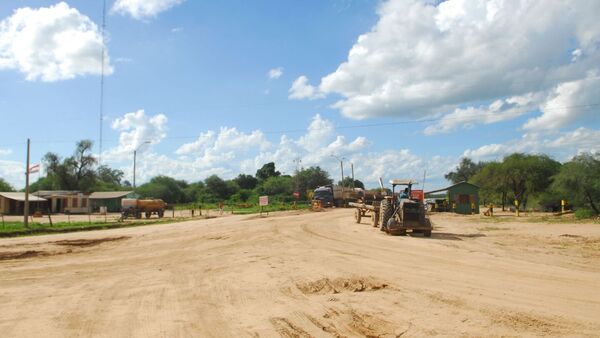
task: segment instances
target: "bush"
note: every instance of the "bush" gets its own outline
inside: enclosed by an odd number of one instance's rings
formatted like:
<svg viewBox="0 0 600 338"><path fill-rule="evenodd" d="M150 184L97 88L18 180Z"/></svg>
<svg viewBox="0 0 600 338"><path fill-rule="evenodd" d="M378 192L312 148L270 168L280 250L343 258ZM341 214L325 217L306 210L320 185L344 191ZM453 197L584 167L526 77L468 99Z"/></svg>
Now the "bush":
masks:
<svg viewBox="0 0 600 338"><path fill-rule="evenodd" d="M575 217L578 219L587 219L592 218L597 215L591 210L587 209L580 209L575 211Z"/></svg>

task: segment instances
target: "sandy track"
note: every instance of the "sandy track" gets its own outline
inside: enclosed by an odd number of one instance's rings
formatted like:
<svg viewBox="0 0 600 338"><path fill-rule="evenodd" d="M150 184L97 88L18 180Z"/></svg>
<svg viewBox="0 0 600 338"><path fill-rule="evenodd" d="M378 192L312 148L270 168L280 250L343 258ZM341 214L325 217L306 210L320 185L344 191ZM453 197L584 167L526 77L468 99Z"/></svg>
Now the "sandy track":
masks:
<svg viewBox="0 0 600 338"><path fill-rule="evenodd" d="M2 240L0 246L0 332L5 337L35 337L104 336L108 337L157 336L344 337L361 336L378 337L417 336L596 336L600 330L600 233L597 225L479 224L476 217L433 216L435 231L432 238L387 236L366 224L354 224L351 210L336 210L320 213L282 213L263 218L252 216L234 216L181 223L94 232Z"/></svg>

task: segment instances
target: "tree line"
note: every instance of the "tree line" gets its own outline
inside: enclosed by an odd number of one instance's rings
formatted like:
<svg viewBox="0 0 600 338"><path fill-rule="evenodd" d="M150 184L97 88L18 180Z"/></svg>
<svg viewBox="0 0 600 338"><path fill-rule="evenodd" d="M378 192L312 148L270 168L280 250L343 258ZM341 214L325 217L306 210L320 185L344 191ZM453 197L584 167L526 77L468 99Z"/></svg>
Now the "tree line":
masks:
<svg viewBox="0 0 600 338"><path fill-rule="evenodd" d="M595 214L600 214L600 153L582 153L563 164L543 154L529 154L515 153L504 157L501 161L481 162L476 163L468 158L463 158L457 168L444 176L453 183L465 181L478 185L480 189L480 199L487 204L491 203L502 206L503 211L510 204L522 209L530 208L555 209L560 206L560 202L563 198L573 207L591 210Z"/></svg>
<svg viewBox="0 0 600 338"><path fill-rule="evenodd" d="M582 153L563 164L543 154L529 154L515 153L505 157L500 161L476 162L464 157L456 168L444 176L453 183L465 181L478 185L480 189L480 199L486 204L493 203L504 208L516 201L520 209L535 207L545 209L554 208L565 198L574 207L589 209L596 214L600 214L600 153ZM334 183L329 173L318 166L299 169L292 175L284 175L276 170L275 163L271 162L263 165L254 175L240 174L235 178L227 180L215 175L210 176L203 180L191 183L165 176L157 176L136 188L136 193L145 198L160 198L171 204L180 203L250 202L255 203L260 195L268 195L278 201L291 201L295 199L294 192L299 194L298 198L304 200L309 199L309 193L317 187ZM132 190L131 182L125 180L123 171L103 165L99 167L92 151L93 142L89 140L77 141L73 155L63 158L51 151L42 158L47 175L31 184L30 191L47 190L74 190L83 192ZM364 183L346 176L338 185L364 188ZM6 181L0 178L0 191L15 191Z"/></svg>

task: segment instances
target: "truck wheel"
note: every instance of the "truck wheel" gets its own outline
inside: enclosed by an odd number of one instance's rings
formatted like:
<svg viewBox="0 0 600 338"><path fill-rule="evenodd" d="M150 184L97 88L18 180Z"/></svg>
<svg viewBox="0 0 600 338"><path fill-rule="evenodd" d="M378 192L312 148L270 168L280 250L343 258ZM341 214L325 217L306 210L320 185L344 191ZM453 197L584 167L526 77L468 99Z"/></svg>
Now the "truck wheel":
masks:
<svg viewBox="0 0 600 338"><path fill-rule="evenodd" d="M145 216L148 220L151 216L151 212L147 211L145 212Z"/></svg>
<svg viewBox="0 0 600 338"><path fill-rule="evenodd" d="M356 223L360 223L361 221L361 217L362 217L360 209L356 208L355 211L355 216L354 214L355 221Z"/></svg>
<svg viewBox="0 0 600 338"><path fill-rule="evenodd" d="M432 231L430 230L425 231L423 233L425 238L426 237L431 237Z"/></svg>
<svg viewBox="0 0 600 338"><path fill-rule="evenodd" d="M390 200L386 199L385 199L381 202L380 207L380 212L379 210L380 218L380 230L382 231L386 231L387 229L387 224L389 220L393 217L393 207L391 204Z"/></svg>
<svg viewBox="0 0 600 338"><path fill-rule="evenodd" d="M375 212L374 211L371 215L371 223L373 227L377 227L378 226L379 216L380 218L379 213Z"/></svg>

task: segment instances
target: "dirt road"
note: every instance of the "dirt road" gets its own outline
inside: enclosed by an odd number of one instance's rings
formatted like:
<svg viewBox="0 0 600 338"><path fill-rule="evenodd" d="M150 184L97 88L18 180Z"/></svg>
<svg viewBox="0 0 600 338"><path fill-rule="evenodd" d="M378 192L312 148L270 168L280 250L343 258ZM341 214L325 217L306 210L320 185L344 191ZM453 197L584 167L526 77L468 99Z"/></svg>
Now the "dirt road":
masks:
<svg viewBox="0 0 600 338"><path fill-rule="evenodd" d="M0 240L0 337L63 337L86 336L117 337L175 337L179 336L216 337L307 337L488 336L597 336L600 331L600 225L559 225L511 223L480 223L477 216L433 215L435 230L432 238L387 236L366 224L354 224L351 210L336 210L319 213L284 213L262 218L255 216L233 216L182 223L62 235Z"/></svg>

